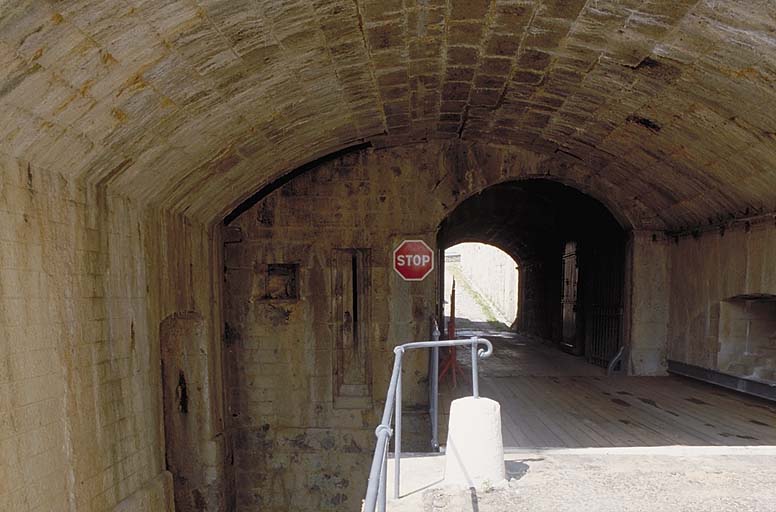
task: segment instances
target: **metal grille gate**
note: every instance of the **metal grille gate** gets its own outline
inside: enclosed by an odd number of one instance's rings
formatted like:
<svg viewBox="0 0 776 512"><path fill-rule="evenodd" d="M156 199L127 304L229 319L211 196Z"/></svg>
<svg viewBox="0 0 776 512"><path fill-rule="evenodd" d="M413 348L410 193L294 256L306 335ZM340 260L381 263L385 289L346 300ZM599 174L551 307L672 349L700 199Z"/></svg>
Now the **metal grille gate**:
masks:
<svg viewBox="0 0 776 512"><path fill-rule="evenodd" d="M591 363L605 368L617 352L621 344L622 336L624 267L624 252L621 246L603 245L596 244L586 255L584 273L585 335L585 358Z"/></svg>

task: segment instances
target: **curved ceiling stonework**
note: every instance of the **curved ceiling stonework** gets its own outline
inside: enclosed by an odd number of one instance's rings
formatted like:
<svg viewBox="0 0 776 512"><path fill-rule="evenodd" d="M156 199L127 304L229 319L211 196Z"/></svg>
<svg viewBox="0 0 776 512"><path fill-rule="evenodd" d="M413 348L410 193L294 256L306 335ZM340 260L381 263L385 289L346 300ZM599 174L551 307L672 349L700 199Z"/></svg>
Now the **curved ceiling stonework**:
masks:
<svg viewBox="0 0 776 512"><path fill-rule="evenodd" d="M521 146L538 153L562 157L622 194L650 207L666 229L678 229L776 209L776 6L772 1L680 0L306 0L99 0L0 2L0 152L68 176L107 185L140 201L174 209L209 222L217 220L252 192L305 162L365 140L378 147L450 138L498 146Z"/></svg>
<svg viewBox="0 0 776 512"><path fill-rule="evenodd" d="M520 264L529 264L549 255L552 262L566 242L572 240L584 243L601 238L611 241L624 241L623 230L617 220L603 204L571 187L539 178L501 183L490 187L458 204L440 225L437 241L441 249L446 249L463 242L479 242L494 245L508 254Z"/></svg>

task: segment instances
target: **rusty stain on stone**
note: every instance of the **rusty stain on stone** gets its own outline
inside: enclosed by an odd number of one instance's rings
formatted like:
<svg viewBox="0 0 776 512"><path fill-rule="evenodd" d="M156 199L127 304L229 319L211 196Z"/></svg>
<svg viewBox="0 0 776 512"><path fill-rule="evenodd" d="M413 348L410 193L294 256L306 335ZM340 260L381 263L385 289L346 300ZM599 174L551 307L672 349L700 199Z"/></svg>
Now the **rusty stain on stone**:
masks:
<svg viewBox="0 0 776 512"><path fill-rule="evenodd" d="M88 94L90 89L94 83L92 80L86 80L86 81L82 83L78 90L78 93L83 97L84 97Z"/></svg>
<svg viewBox="0 0 776 512"><path fill-rule="evenodd" d="M117 60L115 59L111 53L105 50L101 50L100 53L100 57L103 64L108 65L112 65L117 64Z"/></svg>
<svg viewBox="0 0 776 512"><path fill-rule="evenodd" d="M126 113L122 110L118 108L114 108L112 109L111 110L111 114L115 119L121 123L125 122L126 121L128 117Z"/></svg>
<svg viewBox="0 0 776 512"><path fill-rule="evenodd" d="M769 78L762 74L757 68L750 66L736 69L722 67L721 70L725 73L731 77L739 79L743 78L752 79L765 79L772 82L772 78Z"/></svg>
<svg viewBox="0 0 776 512"><path fill-rule="evenodd" d="M236 166L241 161L241 157L235 153L231 153L223 156L217 160L212 164L212 168L215 172L222 173L226 172L230 170Z"/></svg>
<svg viewBox="0 0 776 512"><path fill-rule="evenodd" d="M142 73L136 73L120 86L116 92L115 97L118 97L128 90L139 90L145 88L148 84L143 78Z"/></svg>

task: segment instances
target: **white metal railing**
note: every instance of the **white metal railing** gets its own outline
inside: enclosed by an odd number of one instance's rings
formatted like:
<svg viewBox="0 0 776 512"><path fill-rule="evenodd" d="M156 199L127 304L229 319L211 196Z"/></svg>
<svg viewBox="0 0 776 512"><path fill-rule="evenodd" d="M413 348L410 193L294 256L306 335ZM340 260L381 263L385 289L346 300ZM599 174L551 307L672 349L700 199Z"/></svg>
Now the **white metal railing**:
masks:
<svg viewBox="0 0 776 512"><path fill-rule="evenodd" d="M390 437L394 437L395 462L394 481L394 499L398 498L400 494L401 430L402 422L402 387L401 382L402 358L405 351L413 349L432 348L430 378L431 382L430 411L432 426L432 449L438 449L438 379L439 347L471 346L472 370L472 396L479 398L478 373L478 359L488 358L494 352L491 342L484 338L474 337L464 339L439 341L439 331L435 324L433 340L407 343L394 348L395 360L381 422L375 431L377 440L369 475L368 485L363 508L364 512L373 512L377 510L384 512L386 508L387 466ZM395 413L395 431L391 429L391 420ZM486 349L477 348L481 344L486 345Z"/></svg>

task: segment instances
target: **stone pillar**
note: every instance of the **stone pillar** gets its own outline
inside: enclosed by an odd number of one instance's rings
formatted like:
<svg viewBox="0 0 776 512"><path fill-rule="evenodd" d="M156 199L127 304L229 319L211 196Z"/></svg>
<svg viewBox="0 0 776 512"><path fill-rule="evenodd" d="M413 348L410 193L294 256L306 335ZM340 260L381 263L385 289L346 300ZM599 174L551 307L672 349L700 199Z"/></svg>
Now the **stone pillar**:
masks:
<svg viewBox="0 0 776 512"><path fill-rule="evenodd" d="M213 412L212 391L209 372L210 362L210 351L202 316L194 312L186 312L169 316L161 323L160 332L166 465L173 476L175 507L176 512L221 511L225 509L224 484L224 437L216 429Z"/></svg>
<svg viewBox="0 0 776 512"><path fill-rule="evenodd" d="M630 313L628 329L629 339L628 349L629 375L666 375L666 367L669 303L669 247L659 234L648 231L634 231L629 241L629 284L627 308Z"/></svg>

